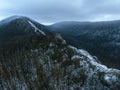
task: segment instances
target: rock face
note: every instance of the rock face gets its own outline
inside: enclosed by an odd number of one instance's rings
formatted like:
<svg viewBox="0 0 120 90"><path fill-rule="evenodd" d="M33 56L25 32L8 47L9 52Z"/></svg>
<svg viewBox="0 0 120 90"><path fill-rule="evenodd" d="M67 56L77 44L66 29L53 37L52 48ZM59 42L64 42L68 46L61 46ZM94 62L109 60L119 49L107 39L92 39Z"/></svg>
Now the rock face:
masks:
<svg viewBox="0 0 120 90"><path fill-rule="evenodd" d="M1 49L4 51L0 55L1 60L0 61L0 89L3 90L55 90L120 90L120 71L116 69L108 68L100 63L96 58L92 56L86 51L82 49L78 49L72 46L66 44L65 40L63 40L61 36L56 34L55 36L47 35L48 36L39 37L41 36L31 38L30 41L31 44L24 46L18 48L14 47L13 48L9 50L5 48L6 49ZM18 42L17 45L19 45ZM28 45L33 45L31 46ZM14 48L14 52L13 49Z"/></svg>

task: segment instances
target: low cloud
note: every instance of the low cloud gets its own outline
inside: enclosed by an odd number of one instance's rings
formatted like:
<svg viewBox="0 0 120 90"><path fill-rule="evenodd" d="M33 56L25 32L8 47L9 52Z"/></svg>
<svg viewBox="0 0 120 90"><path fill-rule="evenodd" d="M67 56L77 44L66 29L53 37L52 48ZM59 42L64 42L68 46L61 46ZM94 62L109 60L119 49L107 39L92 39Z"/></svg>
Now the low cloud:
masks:
<svg viewBox="0 0 120 90"><path fill-rule="evenodd" d="M120 19L120 0L0 0L0 19L1 19L14 15L21 15L30 17L42 23L53 23L61 21L98 21L109 20Z"/></svg>

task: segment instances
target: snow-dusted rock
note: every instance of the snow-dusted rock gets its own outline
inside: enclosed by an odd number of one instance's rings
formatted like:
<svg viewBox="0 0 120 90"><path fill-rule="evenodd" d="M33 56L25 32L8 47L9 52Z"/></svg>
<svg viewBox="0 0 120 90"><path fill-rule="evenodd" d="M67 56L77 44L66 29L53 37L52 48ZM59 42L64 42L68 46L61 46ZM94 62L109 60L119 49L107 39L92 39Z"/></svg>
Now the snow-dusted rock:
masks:
<svg viewBox="0 0 120 90"><path fill-rule="evenodd" d="M38 44L34 49L24 51L16 51L16 53L12 53L13 57L7 57L7 61L5 62L1 62L0 65L0 89L3 90L14 90L12 89L21 90L71 90L120 90L120 70L109 68L107 66L103 65L97 61L96 60L95 58L86 51L82 49L78 49L72 46L66 44L61 37L62 36L46 36L44 42Z"/></svg>

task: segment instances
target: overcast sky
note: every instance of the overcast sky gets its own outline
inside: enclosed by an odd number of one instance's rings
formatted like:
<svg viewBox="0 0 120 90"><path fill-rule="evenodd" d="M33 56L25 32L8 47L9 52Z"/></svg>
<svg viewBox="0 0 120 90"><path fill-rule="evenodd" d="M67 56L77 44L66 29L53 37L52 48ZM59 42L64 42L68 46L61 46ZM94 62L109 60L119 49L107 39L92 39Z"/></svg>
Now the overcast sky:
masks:
<svg viewBox="0 0 120 90"><path fill-rule="evenodd" d="M44 23L46 24L58 22L63 21L99 21L116 20L120 20L120 0L0 0L0 20L4 19L5 18L10 16L17 15L26 16L36 20L40 22L40 23Z"/></svg>

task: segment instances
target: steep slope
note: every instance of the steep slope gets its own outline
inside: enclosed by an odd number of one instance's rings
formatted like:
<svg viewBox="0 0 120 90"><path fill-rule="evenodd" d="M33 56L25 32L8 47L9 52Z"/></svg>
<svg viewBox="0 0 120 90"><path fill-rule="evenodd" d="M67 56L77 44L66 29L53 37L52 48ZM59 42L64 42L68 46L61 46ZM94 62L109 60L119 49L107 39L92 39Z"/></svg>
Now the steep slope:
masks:
<svg viewBox="0 0 120 90"><path fill-rule="evenodd" d="M57 34L54 36L49 36L51 35L43 36L34 36L27 38L27 42L26 43L26 38L19 41L17 40L18 42L14 41L14 45L13 46L13 42L9 43L9 47L8 49L4 47L0 52L3 54L0 54L0 89L5 90L57 90L120 90L120 71L116 69L108 68L105 66L99 63L99 62L96 58L92 56L86 51L82 49L78 49L72 46L66 44L65 40L63 40L61 36ZM21 44L22 43L24 43L23 46L17 46Z"/></svg>
<svg viewBox="0 0 120 90"><path fill-rule="evenodd" d="M120 56L119 51L120 53L120 29L119 24L120 26L120 21L102 22L92 22L94 23L86 22L65 22L59 23L49 26L42 25L31 19L23 16L12 16L0 22L0 48L2 43L4 46L4 42L8 42L8 41L27 36L35 35L39 35L44 36L48 34L56 33L60 33L62 36L69 44L74 46L78 48L82 48L88 51L93 55L95 55L99 58L102 63L110 67L112 67L120 69L120 59L119 61Z"/></svg>
<svg viewBox="0 0 120 90"><path fill-rule="evenodd" d="M13 16L11 17L10 17L6 19L1 21L0 24L0 42L8 41L8 40L21 36L32 35L36 34L43 35L47 35L45 34L49 33L49 30L48 32L44 25L42 25L33 20L26 17L20 16Z"/></svg>
<svg viewBox="0 0 120 90"><path fill-rule="evenodd" d="M100 58L102 63L106 64L107 66L112 67L118 68L120 69L120 37L120 21L119 20L117 21L96 22L63 22L51 25L52 26L48 26L49 30L54 33L60 33L67 42L72 45L79 48L83 48L85 49L94 55L95 55Z"/></svg>

